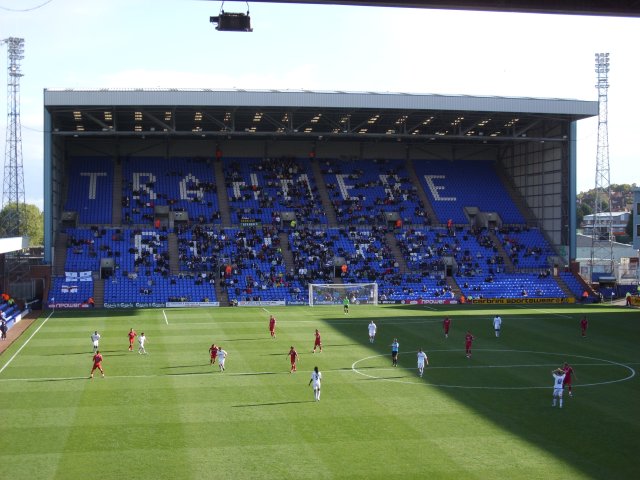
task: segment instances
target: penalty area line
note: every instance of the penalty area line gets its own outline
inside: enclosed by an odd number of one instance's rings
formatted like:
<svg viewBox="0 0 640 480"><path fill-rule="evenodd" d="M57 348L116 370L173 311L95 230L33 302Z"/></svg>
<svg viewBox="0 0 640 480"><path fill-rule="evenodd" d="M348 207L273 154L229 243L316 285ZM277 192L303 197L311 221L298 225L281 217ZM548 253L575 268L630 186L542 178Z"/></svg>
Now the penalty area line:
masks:
<svg viewBox="0 0 640 480"><path fill-rule="evenodd" d="M52 315L53 315L54 311L52 311L31 335L20 347L10 358L0 369L0 374L9 366L16 357L29 342L39 331L47 322Z"/></svg>
<svg viewBox="0 0 640 480"><path fill-rule="evenodd" d="M166 325L169 325L168 319L166 313L164 309L162 311L165 321Z"/></svg>

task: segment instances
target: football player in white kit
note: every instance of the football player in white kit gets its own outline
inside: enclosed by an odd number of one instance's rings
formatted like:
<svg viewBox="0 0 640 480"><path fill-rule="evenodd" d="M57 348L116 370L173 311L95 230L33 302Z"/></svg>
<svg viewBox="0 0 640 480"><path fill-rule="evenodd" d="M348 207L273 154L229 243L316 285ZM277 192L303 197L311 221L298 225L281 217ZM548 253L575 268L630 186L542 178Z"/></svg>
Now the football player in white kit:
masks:
<svg viewBox="0 0 640 480"><path fill-rule="evenodd" d="M425 352L424 353L422 349L419 349L417 355L417 365L419 376L422 377L423 375L425 364L427 365L429 364L428 359L428 357Z"/></svg>
<svg viewBox="0 0 640 480"><path fill-rule="evenodd" d="M553 398L552 407L556 406L557 402L559 402L559 408L562 408L563 404L563 395L564 381L566 374L562 369L559 368L552 371L552 374L554 378L554 383Z"/></svg>
<svg viewBox="0 0 640 480"><path fill-rule="evenodd" d="M228 352L227 352L220 347L218 347L218 356L219 368L221 372L226 370L225 369L225 362L227 355L228 357Z"/></svg>
<svg viewBox="0 0 640 480"><path fill-rule="evenodd" d="M370 343L374 343L377 328L376 324L372 320L368 326L369 339Z"/></svg>
<svg viewBox="0 0 640 480"><path fill-rule="evenodd" d="M317 365L313 371L309 383L312 387L314 392L314 397L315 401L320 401L320 394L322 374L319 371Z"/></svg>
<svg viewBox="0 0 640 480"><path fill-rule="evenodd" d="M495 336L498 337L500 336L501 326L502 320L500 316L498 315L496 315L493 320L494 329L495 333Z"/></svg>
<svg viewBox="0 0 640 480"><path fill-rule="evenodd" d="M139 347L138 349L138 353L141 354L147 354L145 347L145 344L147 340L147 338L144 333L145 332L141 332L141 334L138 338Z"/></svg>
<svg viewBox="0 0 640 480"><path fill-rule="evenodd" d="M95 333L91 335L91 338L93 346L93 353L95 353L98 351L99 347L99 341L101 337L99 333L96 331L93 332Z"/></svg>

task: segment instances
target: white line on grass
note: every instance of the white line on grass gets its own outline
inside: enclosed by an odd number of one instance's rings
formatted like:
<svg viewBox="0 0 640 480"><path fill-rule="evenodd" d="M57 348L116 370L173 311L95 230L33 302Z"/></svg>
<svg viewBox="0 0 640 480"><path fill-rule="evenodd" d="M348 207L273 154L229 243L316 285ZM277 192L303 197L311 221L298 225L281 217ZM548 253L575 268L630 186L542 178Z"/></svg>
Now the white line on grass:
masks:
<svg viewBox="0 0 640 480"><path fill-rule="evenodd" d="M38 332L47 322L54 312L53 310L45 319L43 322L32 334L20 347L14 354L0 369L0 374L11 364L14 359Z"/></svg>
<svg viewBox="0 0 640 480"><path fill-rule="evenodd" d="M574 317L566 315L556 313L541 309L516 305L519 308L537 311L543 313L558 316L564 318L568 318L570 319Z"/></svg>
<svg viewBox="0 0 640 480"><path fill-rule="evenodd" d="M410 381L380 377L360 371L357 367L359 363L372 358L386 357L386 354L380 354L366 357L356 361L352 364L352 371L360 375L373 379L397 383L421 385L426 383L431 386L446 388L473 389L500 390L517 390L540 389L549 389L549 386L526 386L518 387L496 386L482 386L438 384L420 381ZM521 350L496 350L492 349L484 350L480 349L476 351L501 352L507 352L530 353L544 355L554 355L558 356L580 358L590 360L594 360L602 363L594 364L597 366L618 366L624 368L630 372L626 377L605 381L586 384L575 384L582 387L599 386L622 382L632 379L636 374L635 370L627 364L599 358L587 356L552 352L544 352ZM430 352L438 351L451 352L454 350L430 350ZM370 367L371 370L387 370L387 368L381 369ZM498 368L498 366L483 366L486 368ZM426 372L430 369L435 367L427 367ZM505 365L505 367L511 367L511 365ZM391 370L397 370L396 366Z"/></svg>
<svg viewBox="0 0 640 480"><path fill-rule="evenodd" d="M262 310L263 310L268 314L270 314L269 310L267 310L267 309L263 307Z"/></svg>
<svg viewBox="0 0 640 480"><path fill-rule="evenodd" d="M289 375L288 371L235 372L219 373L217 369L212 369L207 372L167 374L123 375L107 375L106 379L130 379L191 377L209 375L234 376ZM441 369L449 369L508 368L535 367L547 368L557 366L557 362L553 364L511 365L447 366L428 366L425 371ZM602 363L572 363L572 366L600 366L604 367L621 366L633 371L632 375L624 379L588 384L573 384L577 386L593 386L620 382L632 378L636 371L628 366L639 363L623 364L602 359ZM12 378L0 378L0 382L32 382L55 381L65 381L87 379L87 376L76 376L74 377ZM361 372L352 366L352 369L346 368L331 369L328 371L339 373L357 373L375 379L413 384L418 382L408 382L378 377ZM552 388L547 386L541 387L514 387L466 386L438 385L430 384L434 386L461 388L506 389L543 389ZM381 371L415 370L415 367L379 367L364 367L370 370ZM369 357L356 361L354 365L364 360L377 357L386 356L386 354ZM458 350L432 350L431 351L455 352Z"/></svg>
<svg viewBox="0 0 640 480"><path fill-rule="evenodd" d="M168 319L166 313L164 309L163 308L162 313L163 313L166 325L169 325Z"/></svg>
<svg viewBox="0 0 640 480"><path fill-rule="evenodd" d="M435 366L431 364L424 369L428 370L466 369L486 369L509 368L533 368L540 367L549 368L558 367L558 363L552 364L520 364L498 365L469 365L447 366ZM616 365L605 363L571 363L571 366L595 366L606 367L619 366ZM398 367L365 367L369 370L382 371L394 371L398 370ZM415 367L400 367L399 369L415 370ZM459 352L463 352L462 348Z"/></svg>

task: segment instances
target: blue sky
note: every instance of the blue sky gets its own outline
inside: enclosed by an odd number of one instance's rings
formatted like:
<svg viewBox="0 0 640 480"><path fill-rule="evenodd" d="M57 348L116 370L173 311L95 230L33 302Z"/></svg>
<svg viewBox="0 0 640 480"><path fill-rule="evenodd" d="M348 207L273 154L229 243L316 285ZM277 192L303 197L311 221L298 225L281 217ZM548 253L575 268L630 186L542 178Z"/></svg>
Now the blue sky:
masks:
<svg viewBox="0 0 640 480"><path fill-rule="evenodd" d="M47 88L262 88L458 94L563 98L597 100L594 53L610 52L609 127L611 183L640 183L639 152L632 115L640 109L637 47L640 18L630 18L491 13L389 8L249 3L254 33L219 33L208 18L219 13L222 2L197 0L0 0L0 38L17 37L25 38L25 58L22 63L21 112L26 201L42 208L43 90ZM597 118L578 123L578 191L594 188L597 139ZM6 74L0 90L0 143L5 146L6 124ZM226 12L246 12L246 2L224 2ZM5 45L0 52L0 68L6 73L7 55Z"/></svg>

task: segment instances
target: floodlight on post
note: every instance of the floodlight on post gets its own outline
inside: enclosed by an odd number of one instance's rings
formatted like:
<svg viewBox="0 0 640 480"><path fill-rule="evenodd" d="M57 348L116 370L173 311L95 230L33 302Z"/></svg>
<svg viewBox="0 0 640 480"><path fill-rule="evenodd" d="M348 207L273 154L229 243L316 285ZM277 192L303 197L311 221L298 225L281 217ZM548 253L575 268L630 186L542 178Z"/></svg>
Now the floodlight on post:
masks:
<svg viewBox="0 0 640 480"><path fill-rule="evenodd" d="M221 31L246 32L253 32L251 25L249 7L248 1L247 4L247 13L228 13L223 10L224 2L223 0L219 16L210 16L210 22L217 24L216 30Z"/></svg>
<svg viewBox="0 0 640 480"><path fill-rule="evenodd" d="M597 76L596 88L598 92L598 134L596 160L596 173L594 193L593 221L589 281L594 282L594 272L598 269L607 276L615 276L615 262L613 252L613 243L615 239L613 233L612 206L610 186L610 172L608 126L608 75L610 67L610 53L595 53L595 72ZM608 205L605 209L605 200Z"/></svg>
<svg viewBox="0 0 640 480"><path fill-rule="evenodd" d="M24 232L26 211L23 161L20 113L20 80L23 75L21 71L21 62L24 58L24 38L9 37L0 41L0 44L7 45L8 60L7 91L7 113L8 117L6 135L4 180L3 185L2 208L9 207L1 226L7 236L21 236Z"/></svg>

